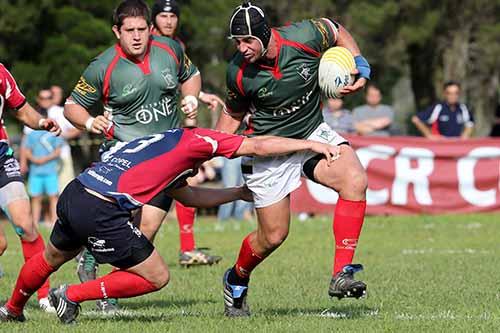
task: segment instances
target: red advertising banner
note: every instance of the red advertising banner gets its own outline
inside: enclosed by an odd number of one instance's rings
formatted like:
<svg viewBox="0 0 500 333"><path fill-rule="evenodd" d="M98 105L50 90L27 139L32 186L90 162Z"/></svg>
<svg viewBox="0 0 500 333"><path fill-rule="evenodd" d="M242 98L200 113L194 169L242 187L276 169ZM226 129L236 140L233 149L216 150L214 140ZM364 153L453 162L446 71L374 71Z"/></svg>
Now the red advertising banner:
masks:
<svg viewBox="0 0 500 333"><path fill-rule="evenodd" d="M367 213L373 215L398 214L414 214L425 213L430 214L483 212L500 211L500 139L482 139L430 141L424 138L406 137L364 137L352 136L348 138L368 174ZM304 178L301 187L292 194L292 212L331 213L338 197L336 192Z"/></svg>

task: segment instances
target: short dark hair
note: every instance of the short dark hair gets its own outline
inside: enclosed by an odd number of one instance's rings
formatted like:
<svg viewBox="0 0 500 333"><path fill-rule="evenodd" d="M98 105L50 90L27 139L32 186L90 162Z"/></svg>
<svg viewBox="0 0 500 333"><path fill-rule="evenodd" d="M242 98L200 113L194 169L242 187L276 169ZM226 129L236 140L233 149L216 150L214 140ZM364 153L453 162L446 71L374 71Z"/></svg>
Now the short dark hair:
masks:
<svg viewBox="0 0 500 333"><path fill-rule="evenodd" d="M461 88L461 86L459 82L450 80L450 81L445 82L443 86L443 90L446 90L448 87L453 86L457 86L460 90Z"/></svg>
<svg viewBox="0 0 500 333"><path fill-rule="evenodd" d="M125 18L132 17L143 17L147 22L149 26L151 22L150 19L150 11L148 5L142 0L123 0L117 7L114 11L113 16L113 24L120 28L122 25Z"/></svg>
<svg viewBox="0 0 500 333"><path fill-rule="evenodd" d="M366 91L365 89L366 93L367 93L369 89L374 89L380 92L381 92L381 90L378 86L373 83L368 83L366 87Z"/></svg>

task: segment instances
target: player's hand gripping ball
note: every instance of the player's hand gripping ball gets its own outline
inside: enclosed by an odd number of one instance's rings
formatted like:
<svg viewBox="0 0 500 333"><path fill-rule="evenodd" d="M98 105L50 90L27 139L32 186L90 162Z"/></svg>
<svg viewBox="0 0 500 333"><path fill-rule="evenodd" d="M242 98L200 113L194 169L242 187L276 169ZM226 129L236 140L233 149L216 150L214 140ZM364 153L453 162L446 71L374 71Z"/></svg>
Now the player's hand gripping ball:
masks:
<svg viewBox="0 0 500 333"><path fill-rule="evenodd" d="M348 49L341 47L332 47L323 54L319 65L318 76L320 89L324 96L328 98L340 98L343 96L340 92L344 87L352 85L354 81L354 77L351 73L356 67L354 58Z"/></svg>

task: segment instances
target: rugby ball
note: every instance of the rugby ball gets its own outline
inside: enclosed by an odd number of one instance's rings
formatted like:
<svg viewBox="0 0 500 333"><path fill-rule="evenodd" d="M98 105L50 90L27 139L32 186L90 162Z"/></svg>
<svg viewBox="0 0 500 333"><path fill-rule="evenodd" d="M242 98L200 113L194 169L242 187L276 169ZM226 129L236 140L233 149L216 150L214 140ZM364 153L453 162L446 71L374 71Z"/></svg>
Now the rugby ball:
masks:
<svg viewBox="0 0 500 333"><path fill-rule="evenodd" d="M320 60L318 73L319 87L324 96L328 98L341 98L342 96L340 90L347 86L352 85L354 81L354 77L350 72L356 68L354 58L348 49L341 47L332 47L323 54Z"/></svg>

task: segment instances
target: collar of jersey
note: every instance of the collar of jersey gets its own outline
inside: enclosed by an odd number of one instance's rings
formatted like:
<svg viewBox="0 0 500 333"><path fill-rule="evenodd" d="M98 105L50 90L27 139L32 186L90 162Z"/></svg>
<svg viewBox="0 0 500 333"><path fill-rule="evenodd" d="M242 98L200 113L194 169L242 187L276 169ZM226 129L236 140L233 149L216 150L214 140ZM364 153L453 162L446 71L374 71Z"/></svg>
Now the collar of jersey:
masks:
<svg viewBox="0 0 500 333"><path fill-rule="evenodd" d="M279 61L282 45L282 38L278 31L276 29L272 28L271 30L276 43L277 52L273 66L269 66L261 63L257 63L256 65L261 68L270 71L274 77L278 80L281 79L282 75L279 65Z"/></svg>
<svg viewBox="0 0 500 333"><path fill-rule="evenodd" d="M115 47L115 48L120 56L120 57L128 60L135 64L142 70L144 74L149 74L150 72L149 64L150 52L152 43L152 39L149 39L146 52L143 60L141 61L138 60L134 58L128 56L123 50L119 44L118 42Z"/></svg>

